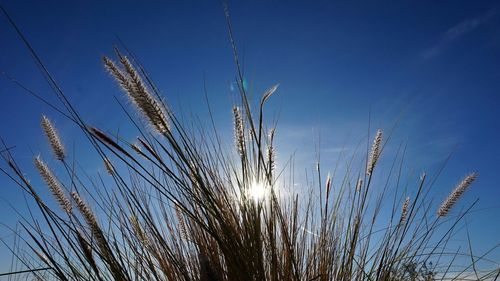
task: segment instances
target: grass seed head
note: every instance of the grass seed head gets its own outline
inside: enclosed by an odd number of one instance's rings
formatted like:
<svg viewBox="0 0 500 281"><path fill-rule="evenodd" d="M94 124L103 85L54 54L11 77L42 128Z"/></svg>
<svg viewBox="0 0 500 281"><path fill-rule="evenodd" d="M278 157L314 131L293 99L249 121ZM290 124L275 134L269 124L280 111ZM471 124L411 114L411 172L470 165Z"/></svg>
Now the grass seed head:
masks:
<svg viewBox="0 0 500 281"><path fill-rule="evenodd" d="M406 222L407 217L408 213L408 209L410 201L410 197L406 197L405 201L403 203L401 213L400 223L402 224Z"/></svg>
<svg viewBox="0 0 500 281"><path fill-rule="evenodd" d="M69 214L72 210L72 206L69 200L66 196L62 188L60 182L56 178L51 170L46 163L45 164L39 155L34 159L35 165L41 176L49 188L54 197L59 204L61 208Z"/></svg>
<svg viewBox="0 0 500 281"><path fill-rule="evenodd" d="M443 202L438 210L438 217L443 217L447 215L455 204L462 196L465 191L477 178L477 174L475 173L471 173L464 178L455 188Z"/></svg>
<svg viewBox="0 0 500 281"><path fill-rule="evenodd" d="M48 139L55 156L58 160L63 160L65 157L65 149L60 138L58 133L50 120L44 115L42 115L41 124L41 126L44 132Z"/></svg>
<svg viewBox="0 0 500 281"><path fill-rule="evenodd" d="M244 123L240 108L235 106L236 107L233 107L235 138L236 146L241 157L245 154L245 144L244 127Z"/></svg>
<svg viewBox="0 0 500 281"><path fill-rule="evenodd" d="M372 174L377 161L378 161L380 155L382 136L382 131L379 129L377 132L373 142L371 152L369 156L366 173L369 177Z"/></svg>
<svg viewBox="0 0 500 281"><path fill-rule="evenodd" d="M141 77L127 58L121 55L120 60L125 69L125 73L110 59L106 57L103 58L104 65L105 67L115 79L125 92L130 100L142 114L152 127L155 130L160 134L164 134L170 131L170 127L167 115L167 110L162 102L159 102L150 92L144 83Z"/></svg>

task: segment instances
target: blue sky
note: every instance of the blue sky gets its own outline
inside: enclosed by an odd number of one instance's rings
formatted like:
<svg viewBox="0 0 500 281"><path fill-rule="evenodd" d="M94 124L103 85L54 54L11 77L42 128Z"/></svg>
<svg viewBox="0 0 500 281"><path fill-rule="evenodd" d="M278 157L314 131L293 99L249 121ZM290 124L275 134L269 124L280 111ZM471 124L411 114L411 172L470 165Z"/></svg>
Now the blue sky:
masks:
<svg viewBox="0 0 500 281"><path fill-rule="evenodd" d="M465 196L465 203L480 198L478 212L469 221L478 249L483 250L499 243L500 186L497 179L500 155L500 118L498 109L500 100L500 3L492 1L232 1L230 5L236 39L250 90L257 96L273 84L280 83L279 92L269 101L268 116L278 119L279 155L285 156L297 150L298 159L306 169L314 163L314 146L320 138L323 165L332 165L340 147L365 139L370 107L372 126L389 130L403 108L404 112L391 144L396 148L402 140L408 143L410 160L407 169L433 172L452 150L453 157L437 183L436 200L440 201L460 178L472 170L479 171L480 179ZM135 137L112 96L122 96L102 67L100 57L111 54L117 36L139 57L177 112L195 112L203 118L207 113L203 95L204 78L217 122L222 126L231 126L231 106L236 95L229 86L236 76L221 3L217 1L49 1L1 1L31 42L72 101L89 123L108 129L117 127L124 136ZM66 143L85 160L85 151L78 150L78 131L71 123L0 76L0 136L15 148L14 153L30 173L31 157L38 152L49 155L48 148L39 128L40 114L45 113L54 120ZM51 101L57 102L25 49L3 16L0 20L0 69ZM20 190L0 176L0 197L14 204L24 203ZM0 203L0 223L15 224L16 215ZM0 249L0 263L5 260L4 251ZM9 233L0 227L0 236Z"/></svg>

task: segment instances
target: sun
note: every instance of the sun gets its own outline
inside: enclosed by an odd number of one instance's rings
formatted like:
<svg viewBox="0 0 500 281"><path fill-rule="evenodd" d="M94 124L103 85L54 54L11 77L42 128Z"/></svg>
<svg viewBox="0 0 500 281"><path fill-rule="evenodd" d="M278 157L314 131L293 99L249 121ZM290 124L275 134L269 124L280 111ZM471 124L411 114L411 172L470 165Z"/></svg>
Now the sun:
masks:
<svg viewBox="0 0 500 281"><path fill-rule="evenodd" d="M248 193L249 197L253 198L255 202L256 201L259 201L265 197L266 191L266 190L263 184L259 182L255 181L253 181L249 188Z"/></svg>

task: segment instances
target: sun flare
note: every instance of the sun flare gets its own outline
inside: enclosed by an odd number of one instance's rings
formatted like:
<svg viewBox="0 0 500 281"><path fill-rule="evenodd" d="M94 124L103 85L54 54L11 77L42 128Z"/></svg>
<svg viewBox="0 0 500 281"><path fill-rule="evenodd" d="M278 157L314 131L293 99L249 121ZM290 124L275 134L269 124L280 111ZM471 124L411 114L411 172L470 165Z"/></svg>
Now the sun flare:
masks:
<svg viewBox="0 0 500 281"><path fill-rule="evenodd" d="M255 181L253 181L248 191L248 195L256 201L258 201L264 198L265 196L266 191L264 186L262 183Z"/></svg>

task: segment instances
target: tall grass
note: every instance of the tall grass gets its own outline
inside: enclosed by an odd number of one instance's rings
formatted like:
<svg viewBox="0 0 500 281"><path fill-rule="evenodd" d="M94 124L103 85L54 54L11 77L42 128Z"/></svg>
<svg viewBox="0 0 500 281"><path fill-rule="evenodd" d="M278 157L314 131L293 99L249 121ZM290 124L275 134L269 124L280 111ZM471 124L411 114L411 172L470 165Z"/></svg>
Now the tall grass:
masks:
<svg viewBox="0 0 500 281"><path fill-rule="evenodd" d="M390 181L379 183L374 180L385 142L381 129L373 135L373 143L365 157L355 152L347 162L346 173L321 175L322 165L317 165L315 185L310 186L310 191L297 191L281 172L287 167L276 166L275 127L268 129L263 108L278 87L274 86L264 93L257 108L253 108L245 90L230 28L238 73L239 101L233 108L235 146L229 150L217 130L186 125L167 105L146 72L130 58L116 50L116 59L104 56L103 64L139 113L137 119L124 108L140 136L135 140L124 140L84 122L59 87L53 87L67 110L66 116L75 122L92 145L107 174L99 174L94 181L75 163L48 117L42 116L42 128L53 150L60 178L40 156L35 157L35 165L60 208L54 207L29 180L8 149L3 156L11 170L1 170L35 200L38 214L19 222L24 230L20 236L34 254L28 255L14 251L36 278L47 280L167 280L237 281L262 280L428 280L460 278L464 272L473 272L474 279L483 280L496 277L497 271L482 273L474 267L482 257L472 256L471 264L456 268L456 260L464 253L449 251L447 246L461 220L471 211L472 205L453 213L453 207L477 176L472 174L463 180L437 210L429 198L432 182L424 173L407 193L400 190L390 193ZM403 159L401 151L386 174L399 180L397 164ZM57 85L47 71L50 82Z"/></svg>

